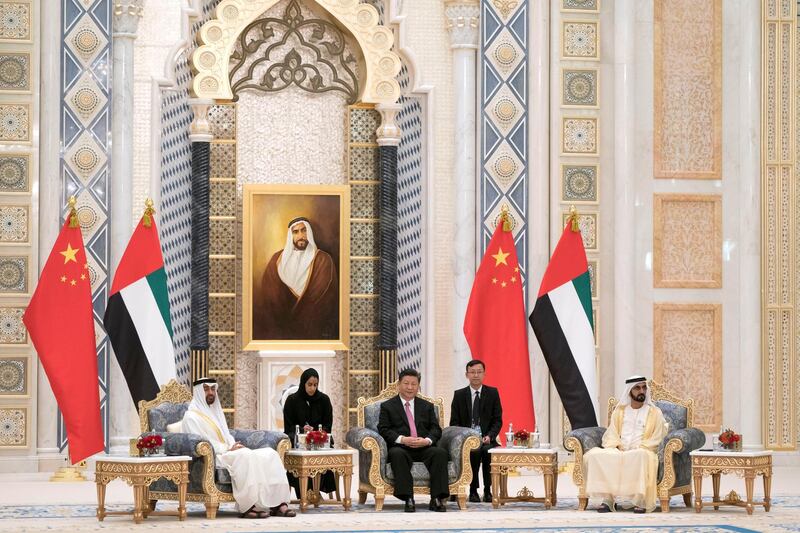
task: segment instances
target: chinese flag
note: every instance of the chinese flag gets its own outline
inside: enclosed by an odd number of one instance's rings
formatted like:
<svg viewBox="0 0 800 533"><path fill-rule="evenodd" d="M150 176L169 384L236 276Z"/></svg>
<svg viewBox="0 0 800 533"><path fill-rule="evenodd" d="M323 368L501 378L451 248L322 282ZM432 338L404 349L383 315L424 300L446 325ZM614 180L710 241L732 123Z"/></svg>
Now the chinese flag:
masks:
<svg viewBox="0 0 800 533"><path fill-rule="evenodd" d="M104 449L103 431L101 421L96 349L89 274L81 232L74 210L58 236L41 274L39 282L23 318L64 418L71 462L75 464Z"/></svg>
<svg viewBox="0 0 800 533"><path fill-rule="evenodd" d="M502 399L504 430L511 422L516 430L525 429L532 432L535 428L535 417L533 404L527 336L527 323L519 265L511 231L504 228L504 220L501 220L489 244L476 274L465 317L464 332L474 358L484 361L486 366L486 383L498 388Z"/></svg>

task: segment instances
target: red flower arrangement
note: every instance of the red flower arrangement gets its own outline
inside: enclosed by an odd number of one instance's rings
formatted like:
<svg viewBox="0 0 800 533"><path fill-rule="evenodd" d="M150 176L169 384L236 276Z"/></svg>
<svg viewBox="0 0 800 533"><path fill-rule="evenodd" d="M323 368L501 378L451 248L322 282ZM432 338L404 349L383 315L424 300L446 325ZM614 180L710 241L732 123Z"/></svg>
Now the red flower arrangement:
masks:
<svg viewBox="0 0 800 533"><path fill-rule="evenodd" d="M323 430L313 430L306 433L306 441L307 445L313 445L322 446L328 442L328 433Z"/></svg>
<svg viewBox="0 0 800 533"><path fill-rule="evenodd" d="M522 430L519 430L514 433L514 437L515 441L527 441L530 437L530 433L529 431L525 429L520 429Z"/></svg>
<svg viewBox="0 0 800 533"><path fill-rule="evenodd" d="M741 449L741 442L742 438L741 434L737 434L731 428L727 428L718 436L720 444L723 448L730 449Z"/></svg>
<svg viewBox="0 0 800 533"><path fill-rule="evenodd" d="M137 449L142 450L152 450L162 446L163 444L163 439L160 435L156 434L149 435L144 435L139 438L136 445Z"/></svg>

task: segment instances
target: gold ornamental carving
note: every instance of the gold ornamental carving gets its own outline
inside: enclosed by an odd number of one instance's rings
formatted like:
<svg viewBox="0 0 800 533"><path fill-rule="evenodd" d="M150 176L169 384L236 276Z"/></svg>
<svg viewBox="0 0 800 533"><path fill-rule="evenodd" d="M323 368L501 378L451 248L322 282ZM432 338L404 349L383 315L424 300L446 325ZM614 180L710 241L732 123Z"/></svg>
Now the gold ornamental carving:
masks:
<svg viewBox="0 0 800 533"><path fill-rule="evenodd" d="M233 96L228 75L230 58L241 31L280 0L223 0L216 9L215 18L205 23L198 32L199 45L190 58L195 72L191 86L192 96L219 100L231 100ZM400 86L395 78L401 67L400 57L392 51L394 36L390 29L379 24L379 12L371 5L355 0L313 0L338 21L354 37L362 52L366 71L360 101L366 103L395 103L400 97Z"/></svg>

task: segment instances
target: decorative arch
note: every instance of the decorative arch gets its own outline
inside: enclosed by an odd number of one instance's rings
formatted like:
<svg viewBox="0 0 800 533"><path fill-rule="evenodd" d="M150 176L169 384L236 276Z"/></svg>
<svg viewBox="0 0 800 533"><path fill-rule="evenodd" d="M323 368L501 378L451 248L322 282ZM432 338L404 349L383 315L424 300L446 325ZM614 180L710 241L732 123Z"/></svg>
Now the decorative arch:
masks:
<svg viewBox="0 0 800 533"><path fill-rule="evenodd" d="M215 18L205 23L198 32L199 45L190 58L195 71L191 87L193 96L204 99L231 100L233 96L228 73L230 56L240 34L250 23L281 0L223 0L216 9ZM365 103L382 104L393 104L400 98L400 88L396 78L401 68L401 61L398 55L391 50L394 40L392 30L379 24L379 16L377 10L369 4L362 4L357 0L306 0L315 3L324 9L352 34L363 53L366 72L360 100Z"/></svg>

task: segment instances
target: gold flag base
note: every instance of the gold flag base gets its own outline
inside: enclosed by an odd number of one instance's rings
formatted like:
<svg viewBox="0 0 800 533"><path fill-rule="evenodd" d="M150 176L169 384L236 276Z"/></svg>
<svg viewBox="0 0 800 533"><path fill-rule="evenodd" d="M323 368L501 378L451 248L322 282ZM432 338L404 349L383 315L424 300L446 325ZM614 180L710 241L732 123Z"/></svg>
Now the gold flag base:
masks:
<svg viewBox="0 0 800 533"><path fill-rule="evenodd" d="M78 482L87 480L78 467L70 466L62 467L57 470L50 479L51 482Z"/></svg>
<svg viewBox="0 0 800 533"><path fill-rule="evenodd" d="M64 466L59 468L51 477L49 481L52 482L76 482L87 481L87 478L84 476L82 471L86 469L86 461L82 461L74 466Z"/></svg>

